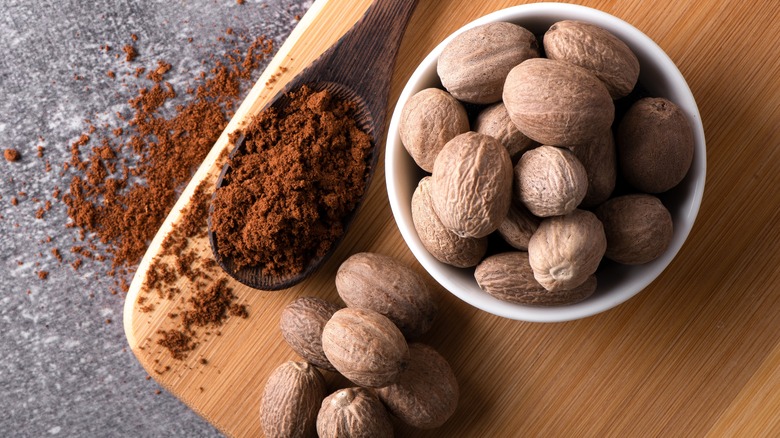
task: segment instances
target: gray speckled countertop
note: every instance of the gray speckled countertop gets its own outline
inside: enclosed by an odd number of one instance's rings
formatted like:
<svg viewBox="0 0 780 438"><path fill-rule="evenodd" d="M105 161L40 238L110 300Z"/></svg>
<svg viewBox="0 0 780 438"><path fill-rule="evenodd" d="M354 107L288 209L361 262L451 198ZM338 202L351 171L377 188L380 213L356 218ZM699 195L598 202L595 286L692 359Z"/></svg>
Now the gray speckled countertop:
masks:
<svg viewBox="0 0 780 438"><path fill-rule="evenodd" d="M4 0L0 12L0 149L15 148L23 154L20 162L10 163L0 159L0 339L0 436L184 436L189 437L218 435L217 431L171 395L161 390L145 372L127 347L121 321L124 296L110 294L115 279L108 277L109 263L87 262L77 271L69 265L75 258L68 252L79 232L65 227L67 220L65 204L51 199L54 188L66 189L72 175L61 172L61 164L69 158L69 145L86 129L85 118L97 123L116 123L114 112L123 108L121 77L136 66L147 65L160 58L174 65L166 79L175 85L193 77L203 59L221 50L217 39L228 28L273 38L278 48L296 23L295 16L304 14L311 1L295 0L248 0L241 6L234 0L167 1L133 0L43 0L39 2ZM138 34L138 64L132 66L113 56L131 41L130 34ZM43 219L36 219L36 212L48 200L54 201ZM60 264L50 251L58 247L65 258ZM38 145L45 148L43 159L36 156ZM108 78L106 71L116 70L117 79ZM39 271L49 271L46 281L38 277ZM106 52L99 48L107 43L114 50ZM10 204L13 197L18 197L18 206ZM46 159L53 169L46 172Z"/></svg>

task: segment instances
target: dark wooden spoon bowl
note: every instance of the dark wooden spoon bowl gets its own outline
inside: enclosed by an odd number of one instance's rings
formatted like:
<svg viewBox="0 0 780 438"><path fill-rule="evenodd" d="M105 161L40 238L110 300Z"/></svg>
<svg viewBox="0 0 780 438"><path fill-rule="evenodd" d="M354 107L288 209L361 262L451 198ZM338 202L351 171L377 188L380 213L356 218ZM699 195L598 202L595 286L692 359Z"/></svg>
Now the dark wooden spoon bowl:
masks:
<svg viewBox="0 0 780 438"><path fill-rule="evenodd" d="M418 0L376 0L361 19L339 40L310 65L288 83L282 91L276 95L264 109L270 107L283 108L291 103L288 94L304 85L315 91L327 90L337 99L356 103L355 119L358 126L371 136L372 144L365 190L358 204L345 220L343 233L323 256L310 260L301 272L285 277L263 275L263 266L246 266L239 269L231 258L221 256L218 250L219 241L212 227L213 202L209 212L208 233L212 251L217 262L230 276L250 287L263 290L278 290L288 288L300 282L310 275L332 255L345 235L367 193L383 145L389 87L396 56L402 35ZM217 189L228 183L225 177L231 172L229 160L222 169L216 184ZM243 153L245 144L243 137L238 139L230 158Z"/></svg>

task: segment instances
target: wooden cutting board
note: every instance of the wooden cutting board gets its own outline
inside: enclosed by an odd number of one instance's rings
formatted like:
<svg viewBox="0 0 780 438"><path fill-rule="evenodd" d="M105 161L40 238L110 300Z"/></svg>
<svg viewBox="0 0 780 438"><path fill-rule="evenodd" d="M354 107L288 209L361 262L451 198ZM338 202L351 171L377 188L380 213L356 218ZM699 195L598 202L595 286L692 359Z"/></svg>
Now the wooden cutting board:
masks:
<svg viewBox="0 0 780 438"><path fill-rule="evenodd" d="M677 64L689 82L699 106L707 137L708 169L704 201L693 233L669 268L639 296L612 310L584 320L553 324L524 323L500 318L471 308L428 280L441 299L441 316L424 340L450 360L461 385L461 401L455 416L438 430L425 432L398 426L399 436L458 436L481 437L532 436L780 436L780 135L780 8L775 0L620 1L586 0L580 2L627 20L655 40ZM259 436L258 406L265 379L278 364L297 357L282 340L277 327L280 310L294 298L308 294L336 300L334 274L341 261L357 251L374 251L394 256L421 272L393 222L384 186L383 156L362 210L334 257L317 274L298 286L282 292L260 292L232 282L240 302L248 304L249 319L230 318L219 334L206 339L183 361L177 361L152 341L157 330L170 326L167 314L181 305L187 294L157 302L153 312L141 312L138 297L150 263L200 180L213 181L220 168L216 160L228 141L224 133L199 170L152 243L137 272L126 301L124 323L130 347L154 379L222 431L230 436ZM254 114L298 71L336 40L366 9L370 0L316 0L251 92L225 132L232 132ZM401 45L391 90L389 112L417 63L447 35L471 19L523 1L421 0ZM210 253L206 238L191 242L207 258Z"/></svg>

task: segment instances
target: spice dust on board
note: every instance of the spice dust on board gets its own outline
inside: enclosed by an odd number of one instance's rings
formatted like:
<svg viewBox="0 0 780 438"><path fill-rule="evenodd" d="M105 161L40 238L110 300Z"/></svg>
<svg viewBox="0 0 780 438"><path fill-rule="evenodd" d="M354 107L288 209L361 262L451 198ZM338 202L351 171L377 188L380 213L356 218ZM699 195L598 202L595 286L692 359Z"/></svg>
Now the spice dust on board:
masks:
<svg viewBox="0 0 780 438"><path fill-rule="evenodd" d="M231 172L217 191L213 202L212 229L217 237L219 256L232 259L238 269L246 266L261 267L264 277L289 278L302 272L309 263L324 256L345 231L345 222L356 207L364 192L368 177L371 152L371 137L357 126L355 119L356 103L337 99L326 90L316 92L304 86L290 94L290 104L280 109L271 106L255 117L245 131L244 149L230 160Z"/></svg>

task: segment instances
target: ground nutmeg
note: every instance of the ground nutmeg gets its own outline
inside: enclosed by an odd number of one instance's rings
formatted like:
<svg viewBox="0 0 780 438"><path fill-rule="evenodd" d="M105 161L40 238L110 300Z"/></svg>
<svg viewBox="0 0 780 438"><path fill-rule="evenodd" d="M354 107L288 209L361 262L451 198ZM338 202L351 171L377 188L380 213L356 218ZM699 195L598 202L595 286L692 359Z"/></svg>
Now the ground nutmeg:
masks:
<svg viewBox="0 0 780 438"><path fill-rule="evenodd" d="M212 230L217 236L220 257L232 259L238 269L249 266L261 268L263 276L287 278L302 272L310 262L324 256L344 232L346 220L355 209L364 192L369 170L372 138L357 126L355 119L356 103L337 99L328 90L316 91L304 86L289 95L290 104L281 108L270 107L254 117L245 131L245 145L230 161L231 170L213 199Z"/></svg>

